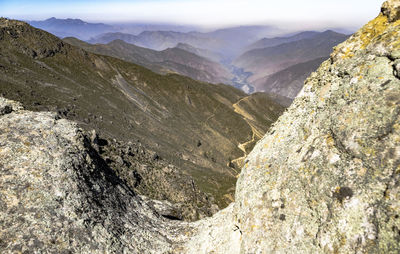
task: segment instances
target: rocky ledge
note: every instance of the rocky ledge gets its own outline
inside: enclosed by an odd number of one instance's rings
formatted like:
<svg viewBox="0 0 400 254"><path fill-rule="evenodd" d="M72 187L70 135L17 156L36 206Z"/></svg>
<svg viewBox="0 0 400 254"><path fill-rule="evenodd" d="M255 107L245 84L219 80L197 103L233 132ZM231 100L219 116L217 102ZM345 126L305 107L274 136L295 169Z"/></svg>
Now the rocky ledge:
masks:
<svg viewBox="0 0 400 254"><path fill-rule="evenodd" d="M247 158L237 184L235 203L211 217L192 223L168 220L157 212L165 203L140 197L116 175L102 159L76 124L55 117L53 113L34 113L22 110L19 104L1 99L0 104L0 249L4 252L68 252L93 253L97 252L170 253L400 253L400 245L400 37L399 0L384 2L380 15L343 43L336 47L335 51L307 81L302 91L291 106L257 145Z"/></svg>

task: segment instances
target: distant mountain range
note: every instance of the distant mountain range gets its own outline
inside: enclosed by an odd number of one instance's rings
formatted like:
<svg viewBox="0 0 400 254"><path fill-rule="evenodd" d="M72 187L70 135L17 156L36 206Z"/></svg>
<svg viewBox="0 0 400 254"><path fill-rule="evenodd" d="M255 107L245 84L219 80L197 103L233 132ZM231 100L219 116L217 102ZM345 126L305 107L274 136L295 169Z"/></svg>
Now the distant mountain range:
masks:
<svg viewBox="0 0 400 254"><path fill-rule="evenodd" d="M61 37L74 37L85 41L78 41L68 38L66 41L92 52L117 57L146 67L163 74L172 72L187 76L202 81L217 83L221 82L232 85L246 92L262 91L278 93L283 96L294 97L302 86L305 77L329 55L333 46L345 40L349 36L329 30L324 32L306 31L285 36L273 37L273 35L283 33L278 28L271 26L243 26L220 29L210 32L189 31L188 27L171 25L120 24L108 25L100 23L94 24L75 19L60 19L53 18L43 21L30 21L32 25L43 29Z"/></svg>
<svg viewBox="0 0 400 254"><path fill-rule="evenodd" d="M107 33L102 34L93 38L88 41L90 43L100 43L104 44L116 40L122 40L128 43L134 44L138 46L144 47L156 50L163 50L168 48L175 47L179 43L186 43L196 47L203 45L207 49L213 48L217 48L222 47L222 42L216 39L204 36L199 36L195 33L186 33L170 31L145 31L137 35L135 35L117 32Z"/></svg>
<svg viewBox="0 0 400 254"><path fill-rule="evenodd" d="M245 26L241 27L238 27L222 29L207 33L193 32L186 33L171 31L145 31L137 35L118 32L104 33L93 38L88 41L90 43L108 43L117 39L140 46L156 50L162 50L173 47L181 43L190 45L193 47L210 51L222 56L222 61L228 62L233 59L240 50L254 41L277 32L278 31L275 27L261 26Z"/></svg>
<svg viewBox="0 0 400 254"><path fill-rule="evenodd" d="M223 63L224 61L224 57L222 54L205 49L199 48L197 48L189 44L185 43L178 43L175 48L179 48L205 58L212 60L216 62Z"/></svg>
<svg viewBox="0 0 400 254"><path fill-rule="evenodd" d="M268 39L263 39L252 44L248 48L255 48L244 53L234 60L233 64L253 74L246 80L258 91L276 92L286 96L294 97L301 88L305 77L320 64L323 60L328 58L334 46L348 38L348 35L338 33L329 30L324 32L305 32L289 37L283 37ZM269 91L271 87L279 87L279 90ZM283 90L286 85L286 91ZM257 48L265 46L264 48Z"/></svg>
<svg viewBox="0 0 400 254"><path fill-rule="evenodd" d="M197 80L213 83L222 83L229 84L233 76L225 67L220 64L177 47L173 48L169 48L162 51L157 51L127 43L121 40L115 40L107 44L90 44L71 37L63 39L68 43L77 46L94 53L116 57L148 68L158 73L164 74L169 73L175 73L187 76Z"/></svg>
<svg viewBox="0 0 400 254"><path fill-rule="evenodd" d="M185 26L154 24L140 24L132 23L107 25L102 23L91 23L83 21L79 19L58 19L53 17L43 21L27 21L33 26L47 31L61 38L68 37L73 37L93 43L100 43L105 44L118 39L140 46L156 50L162 50L174 47L179 43L186 43L198 48L210 50L218 53L222 53L226 58L233 58L237 51L257 40L266 36L270 36L281 32L278 28L270 26L243 26L219 29L211 32L202 32L194 31L196 27Z"/></svg>
<svg viewBox="0 0 400 254"><path fill-rule="evenodd" d="M246 47L246 51L263 48L271 47L279 45L285 43L311 38L319 34L319 32L313 31L306 31L287 37L280 37L268 38L264 38L253 43Z"/></svg>
<svg viewBox="0 0 400 254"><path fill-rule="evenodd" d="M262 78L255 81L254 84L258 91L267 91L270 93L274 93L279 94L286 97L294 99L303 86L306 78L321 65L322 62L328 59L328 56L320 58L314 59L306 62L293 65L285 69L272 74Z"/></svg>
<svg viewBox="0 0 400 254"><path fill-rule="evenodd" d="M197 47L204 48L214 51L222 53L227 59L229 61L233 60L237 55L241 51L248 45L261 38L283 33L277 27L271 26L241 26L229 28L219 29L212 32L204 33L200 33L196 32L190 33L199 37L203 37L212 38L222 42L217 45L221 47L217 48L212 48L202 45L197 45L191 44Z"/></svg>
<svg viewBox="0 0 400 254"><path fill-rule="evenodd" d="M111 25L100 23L92 23L77 19L73 19L69 18L65 19L52 18L40 21L26 21L31 25L49 32L61 38L68 37L75 37L82 40L88 40L103 33L112 32L120 32L134 34L138 34L144 31L170 31L189 32L195 30L197 27L189 26L184 26L164 24L133 23L115 23Z"/></svg>
<svg viewBox="0 0 400 254"><path fill-rule="evenodd" d="M275 46L251 50L246 52L233 61L235 65L253 73L251 80L252 81L257 79L284 69L292 65L329 55L335 45L345 40L349 36L331 31L326 31L307 38L286 43L284 42L280 44ZM285 41L286 39L281 40Z"/></svg>
<svg viewBox="0 0 400 254"><path fill-rule="evenodd" d="M37 28L39 28L49 32L61 38L71 36L86 40L101 33L110 32L116 30L113 26L100 23L90 23L83 21L79 19L58 19L53 17L42 21L28 21L29 24Z"/></svg>

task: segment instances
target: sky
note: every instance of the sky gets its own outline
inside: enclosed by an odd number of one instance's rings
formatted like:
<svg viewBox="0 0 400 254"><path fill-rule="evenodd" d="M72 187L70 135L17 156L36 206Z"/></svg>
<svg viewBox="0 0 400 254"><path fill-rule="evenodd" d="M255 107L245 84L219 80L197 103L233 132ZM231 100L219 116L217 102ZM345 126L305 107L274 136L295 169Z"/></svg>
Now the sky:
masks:
<svg viewBox="0 0 400 254"><path fill-rule="evenodd" d="M0 16L17 19L30 20L42 20L50 17L63 18L79 18L86 21L111 23L122 22L137 22L168 23L186 25L195 25L205 27L218 27L239 25L272 24L308 26L313 27L358 27L375 17L378 13L383 0L247 0L124 0L61 0L0 0Z"/></svg>

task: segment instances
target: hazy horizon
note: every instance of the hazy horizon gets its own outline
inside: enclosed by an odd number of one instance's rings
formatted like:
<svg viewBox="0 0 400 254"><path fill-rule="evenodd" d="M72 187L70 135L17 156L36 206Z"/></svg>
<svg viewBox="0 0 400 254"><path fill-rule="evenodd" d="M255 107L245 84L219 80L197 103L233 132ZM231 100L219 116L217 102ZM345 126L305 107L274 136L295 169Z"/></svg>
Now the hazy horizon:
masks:
<svg viewBox="0 0 400 254"><path fill-rule="evenodd" d="M288 0L274 1L250 0L246 1L240 0L156 0L145 1L139 0L130 1L122 0L112 1L102 0L98 1L90 0L79 1L75 0L67 1L60 1L40 0L36 1L20 0L12 1L0 0L1 16L17 19L30 20L43 20L53 17L62 19L67 18L78 18L88 22L115 23L147 23L192 26L208 29L237 26L256 25L275 25L283 28L306 29L320 29L328 27L356 28L378 15L379 8L384 0L357 0L347 1L343 0L329 1L306 0L302 1Z"/></svg>

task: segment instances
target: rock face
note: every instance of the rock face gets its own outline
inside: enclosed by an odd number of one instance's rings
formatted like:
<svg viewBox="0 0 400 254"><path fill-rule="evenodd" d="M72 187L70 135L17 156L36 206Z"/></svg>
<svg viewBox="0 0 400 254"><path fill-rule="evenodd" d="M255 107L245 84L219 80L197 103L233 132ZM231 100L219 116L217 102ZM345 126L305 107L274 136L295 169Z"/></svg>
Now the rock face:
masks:
<svg viewBox="0 0 400 254"><path fill-rule="evenodd" d="M279 119L248 156L237 183L235 204L214 216L210 227L205 220L198 228L199 232L187 244L189 250L199 249L206 253L214 249L216 253L400 253L400 186L400 84L399 75L400 53L400 19L391 19L399 10L399 1L389 1L384 4L383 12L345 42L337 46L330 59L324 62L318 70L309 77L303 89L289 109ZM222 212L228 212L224 219L231 217L233 221L228 222L221 220Z"/></svg>
<svg viewBox="0 0 400 254"><path fill-rule="evenodd" d="M237 185L235 212L235 220L242 233L240 253L399 253L400 249L400 189L399 185L400 171L400 81L397 69L400 62L400 21L397 16L400 1L389 1L384 4L383 12L345 42L337 46L330 59L323 63L319 69L309 77L303 89L289 109L259 143L248 157L248 163L243 169Z"/></svg>
<svg viewBox="0 0 400 254"><path fill-rule="evenodd" d="M400 2L398 1L386 1L382 6L381 10L382 14L388 17L388 21L391 22L393 22L399 19L400 17L400 9L399 11L400 6Z"/></svg>
<svg viewBox="0 0 400 254"><path fill-rule="evenodd" d="M54 113L36 113L20 110L19 104L0 99L0 109L8 108L7 114L0 115L0 162L2 166L0 173L0 250L11 253L28 251L42 252L94 253L115 252L160 253L169 251L172 241L179 241L179 237L175 237L174 224L169 224L128 187L124 184L98 155L89 142L75 124L63 119L57 120Z"/></svg>
<svg viewBox="0 0 400 254"><path fill-rule="evenodd" d="M211 217L192 223L169 221L156 213L169 205L139 197L107 167L76 125L65 120L56 120L51 113L34 113L21 110L17 103L0 100L0 162L1 166L0 177L0 249L6 253L29 250L55 252L68 251L89 253L100 252L167 253L400 253L400 80L399 74L400 54L400 20L389 18L399 11L398 0L385 3L382 13L345 42L337 46L330 59L324 62L318 70L310 76L301 92L290 107L247 157L237 184L235 203Z"/></svg>

